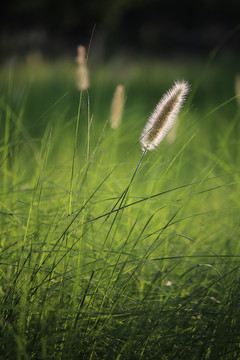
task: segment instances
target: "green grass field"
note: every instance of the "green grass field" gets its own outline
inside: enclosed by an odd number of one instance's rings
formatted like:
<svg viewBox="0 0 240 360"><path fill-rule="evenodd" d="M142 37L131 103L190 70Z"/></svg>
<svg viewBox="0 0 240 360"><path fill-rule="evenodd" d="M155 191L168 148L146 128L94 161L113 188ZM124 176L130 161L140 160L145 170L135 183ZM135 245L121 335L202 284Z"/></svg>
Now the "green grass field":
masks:
<svg viewBox="0 0 240 360"><path fill-rule="evenodd" d="M0 195L0 310L0 359L121 359L125 360L154 359L240 359L239 279L240 257L239 227L240 109L235 97L234 84L237 67L226 61L213 61L205 64L193 60L175 61L119 61L103 66L90 65L91 86L88 92L79 93L75 84L76 64L68 60L53 63L7 66L0 68ZM128 191L124 192L128 186L142 153L138 140L144 125L159 99L175 80L185 78L191 85L191 93L180 115L176 140L170 145L166 138L156 150L147 153ZM118 83L125 85L126 97L122 123L116 130L111 129L108 122L113 92Z"/></svg>

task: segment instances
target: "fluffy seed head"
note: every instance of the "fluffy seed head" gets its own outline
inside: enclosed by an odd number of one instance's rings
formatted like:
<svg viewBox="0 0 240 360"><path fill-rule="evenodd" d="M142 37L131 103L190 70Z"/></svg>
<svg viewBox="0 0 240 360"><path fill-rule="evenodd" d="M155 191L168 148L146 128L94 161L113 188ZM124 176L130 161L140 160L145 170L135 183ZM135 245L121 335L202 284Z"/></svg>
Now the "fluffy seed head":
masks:
<svg viewBox="0 0 240 360"><path fill-rule="evenodd" d="M110 121L111 128L115 129L120 125L122 117L123 108L124 102L125 90L123 85L118 85L113 96L111 108Z"/></svg>
<svg viewBox="0 0 240 360"><path fill-rule="evenodd" d="M77 65L78 63L77 76L77 86L79 90L86 90L88 89L90 85L89 80L89 75L86 63L86 50L84 46L81 45L77 47L78 54L76 59Z"/></svg>
<svg viewBox="0 0 240 360"><path fill-rule="evenodd" d="M177 116L181 109L183 105L187 95L189 91L189 84L185 81L177 81L173 86L161 99L153 112L150 116L143 130L140 138L140 142L143 150L151 150L155 149L164 138L171 129Z"/></svg>

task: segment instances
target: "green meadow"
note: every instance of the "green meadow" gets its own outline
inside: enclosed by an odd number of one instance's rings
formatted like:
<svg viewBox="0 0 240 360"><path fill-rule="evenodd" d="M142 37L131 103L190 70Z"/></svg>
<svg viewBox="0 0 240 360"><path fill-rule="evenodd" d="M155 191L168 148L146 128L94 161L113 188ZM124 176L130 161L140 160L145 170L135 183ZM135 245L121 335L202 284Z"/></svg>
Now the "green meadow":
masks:
<svg viewBox="0 0 240 360"><path fill-rule="evenodd" d="M135 360L159 359L163 360L190 359L240 359L239 279L240 259L239 187L240 175L240 106L235 95L235 79L239 66L228 59L210 58L204 61L194 59L170 60L135 60L117 59L107 64L91 63L91 52L88 65L90 76L90 89L81 92L76 89L76 64L74 58L53 62L39 61L1 66L0 72L0 320L0 359L100 359ZM172 143L166 137L155 150L146 153L132 181L131 180L142 154L139 138L149 116L162 96L176 80L186 79L191 84L191 91L177 121L177 137ZM118 83L125 87L125 101L121 124L117 129L111 129L109 121L112 97Z"/></svg>

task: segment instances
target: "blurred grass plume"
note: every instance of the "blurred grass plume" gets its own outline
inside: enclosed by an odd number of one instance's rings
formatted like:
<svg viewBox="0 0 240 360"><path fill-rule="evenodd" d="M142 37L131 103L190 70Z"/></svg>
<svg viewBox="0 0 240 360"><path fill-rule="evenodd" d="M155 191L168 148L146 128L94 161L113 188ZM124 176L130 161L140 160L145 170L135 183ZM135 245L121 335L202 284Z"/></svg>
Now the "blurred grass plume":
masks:
<svg viewBox="0 0 240 360"><path fill-rule="evenodd" d="M86 62L86 50L84 46L80 45L77 48L78 54L76 59L77 65L78 63L77 76L77 86L80 91L87 90L90 86L89 78L89 74Z"/></svg>
<svg viewBox="0 0 240 360"><path fill-rule="evenodd" d="M117 85L116 89L114 93L111 106L110 123L112 129L116 129L120 124L121 123L123 110L124 104L125 98L124 100L125 94L125 89L123 85Z"/></svg>

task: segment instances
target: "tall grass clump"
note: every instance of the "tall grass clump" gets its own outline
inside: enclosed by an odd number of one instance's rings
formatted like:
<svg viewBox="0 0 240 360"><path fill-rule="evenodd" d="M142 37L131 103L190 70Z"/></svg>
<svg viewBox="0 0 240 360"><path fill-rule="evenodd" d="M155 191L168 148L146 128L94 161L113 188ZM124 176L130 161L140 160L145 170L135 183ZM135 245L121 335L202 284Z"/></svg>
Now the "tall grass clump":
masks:
<svg viewBox="0 0 240 360"><path fill-rule="evenodd" d="M195 64L129 64L129 72L117 71L109 67L91 69L91 98L88 89L75 89L73 63L47 64L43 60L38 71L19 65L9 73L1 68L0 128L0 349L1 359L169 359L219 359L226 360L238 359L240 355L239 295L239 172L238 110L233 91L233 72L222 81L217 69L212 68L205 74L201 72L201 81L195 81L201 69ZM119 129L113 131L108 125L112 91L118 83L123 83L129 97L124 104L124 118ZM184 81L176 82L162 98L144 126L147 115L158 99L159 93L178 77L189 78L192 90L184 111L180 112L189 92L189 85ZM180 119L177 138L170 146L163 140L174 124L176 117ZM210 91L222 84L222 94ZM78 55L86 60L86 53L80 49ZM142 85L146 83L146 73L149 81L147 88Z"/></svg>

